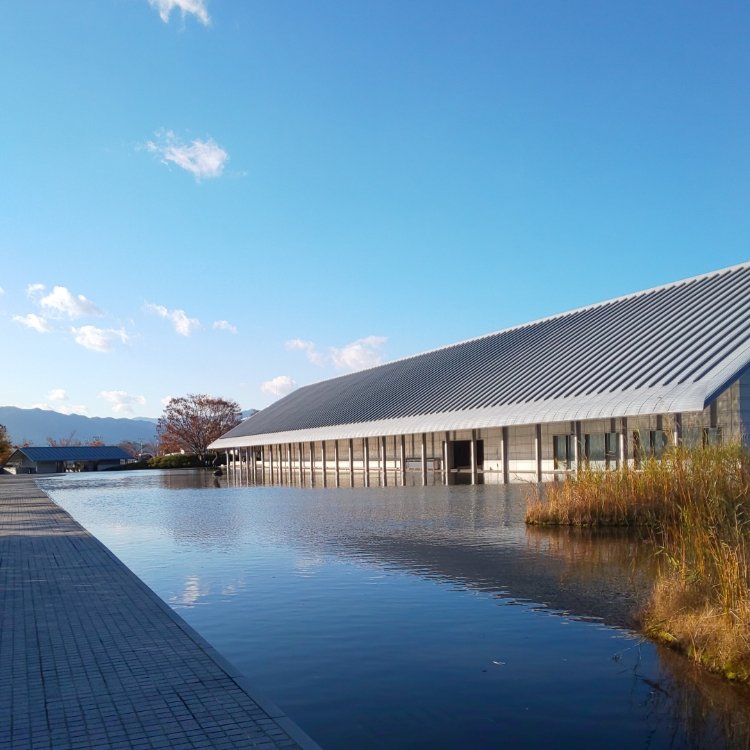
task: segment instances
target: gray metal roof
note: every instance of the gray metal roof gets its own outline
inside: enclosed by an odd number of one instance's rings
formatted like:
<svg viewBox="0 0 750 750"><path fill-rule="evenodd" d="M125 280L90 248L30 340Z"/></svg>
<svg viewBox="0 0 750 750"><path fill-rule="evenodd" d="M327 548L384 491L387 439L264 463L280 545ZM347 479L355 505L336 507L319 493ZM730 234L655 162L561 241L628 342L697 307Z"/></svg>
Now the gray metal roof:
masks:
<svg viewBox="0 0 750 750"><path fill-rule="evenodd" d="M301 388L284 397L212 443L213 449L262 444L447 430L699 410L750 365L750 263L739 265L572 311Z"/></svg>
<svg viewBox="0 0 750 750"><path fill-rule="evenodd" d="M129 454L117 446L66 446L62 447L33 446L18 448L8 460L8 462L19 454L23 454L30 460L36 462L67 461L90 461L113 460L126 460L132 458Z"/></svg>

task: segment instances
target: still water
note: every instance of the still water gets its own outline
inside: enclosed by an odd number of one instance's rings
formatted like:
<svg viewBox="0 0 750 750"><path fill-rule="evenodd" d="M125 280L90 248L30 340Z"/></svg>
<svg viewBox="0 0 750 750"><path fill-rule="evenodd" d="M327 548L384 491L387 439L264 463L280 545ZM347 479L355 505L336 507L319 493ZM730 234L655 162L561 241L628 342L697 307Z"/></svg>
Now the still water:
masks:
<svg viewBox="0 0 750 750"><path fill-rule="evenodd" d="M649 552L632 537L542 531L525 527L523 490L518 486L328 489L277 487L227 487L205 473L185 471L82 474L42 479L41 486L246 675L257 690L278 704L325 748L715 748L748 746L749 691L724 684L689 667L684 660L641 639L630 627L649 580Z"/></svg>

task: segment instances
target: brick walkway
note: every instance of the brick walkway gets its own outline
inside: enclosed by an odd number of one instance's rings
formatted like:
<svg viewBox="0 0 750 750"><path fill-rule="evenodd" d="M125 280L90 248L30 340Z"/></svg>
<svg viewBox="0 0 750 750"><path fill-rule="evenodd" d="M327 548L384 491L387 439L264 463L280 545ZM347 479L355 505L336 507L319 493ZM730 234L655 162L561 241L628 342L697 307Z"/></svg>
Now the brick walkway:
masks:
<svg viewBox="0 0 750 750"><path fill-rule="evenodd" d="M0 476L0 750L99 748L319 748L277 708L253 695L239 673L99 542L37 488L33 478Z"/></svg>

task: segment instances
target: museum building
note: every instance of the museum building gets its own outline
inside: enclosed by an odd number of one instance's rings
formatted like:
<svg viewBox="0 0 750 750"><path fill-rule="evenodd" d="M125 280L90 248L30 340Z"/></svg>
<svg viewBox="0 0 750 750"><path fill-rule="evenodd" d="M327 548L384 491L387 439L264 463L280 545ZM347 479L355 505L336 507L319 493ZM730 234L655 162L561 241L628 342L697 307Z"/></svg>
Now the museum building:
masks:
<svg viewBox="0 0 750 750"><path fill-rule="evenodd" d="M745 437L750 427L750 262L592 305L299 388L235 427L208 447L223 454L234 482L327 486L398 485L549 481L575 471L585 462L594 467L638 466L649 455L659 456L671 443L704 444Z"/></svg>

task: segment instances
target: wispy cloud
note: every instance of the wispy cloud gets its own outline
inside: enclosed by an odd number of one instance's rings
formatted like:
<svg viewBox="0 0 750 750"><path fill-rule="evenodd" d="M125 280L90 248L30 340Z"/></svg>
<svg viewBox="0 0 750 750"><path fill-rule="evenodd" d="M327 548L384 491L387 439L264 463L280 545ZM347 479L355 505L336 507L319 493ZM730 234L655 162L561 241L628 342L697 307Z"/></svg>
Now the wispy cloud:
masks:
<svg viewBox="0 0 750 750"><path fill-rule="evenodd" d="M339 348L330 347L333 364L338 369L353 371L361 370L378 365L382 362L382 355L380 350L387 340L384 336L369 336L358 340Z"/></svg>
<svg viewBox="0 0 750 750"><path fill-rule="evenodd" d="M13 321L17 322L25 327L36 331L40 333L46 333L50 332L50 328L46 319L33 313L30 313L24 316L16 315L12 316Z"/></svg>
<svg viewBox="0 0 750 750"><path fill-rule="evenodd" d="M134 406L142 406L146 404L145 396L132 394L119 390L112 391L101 391L99 397L110 403L113 413L122 414L127 414L134 413Z"/></svg>
<svg viewBox="0 0 750 750"><path fill-rule="evenodd" d="M102 316L102 311L82 294L74 295L64 286L55 286L51 292L39 301L40 306L54 316L65 316L71 319L75 319L86 316Z"/></svg>
<svg viewBox="0 0 750 750"><path fill-rule="evenodd" d="M198 180L220 177L229 158L228 152L210 138L206 140L194 139L188 144L181 142L172 130L163 130L156 133L156 140L148 141L145 145L146 150L156 155L163 164L173 163L191 174Z"/></svg>
<svg viewBox="0 0 750 750"><path fill-rule="evenodd" d="M26 292L28 297L34 297L40 293L44 292L46 288L44 284L40 283L32 283L27 286Z"/></svg>
<svg viewBox="0 0 750 750"><path fill-rule="evenodd" d="M126 332L122 329L104 329L96 327L92 325L86 325L76 328L71 328L75 342L87 349L100 352L108 352L112 350L117 341L124 343L128 342L129 338Z"/></svg>
<svg viewBox="0 0 750 750"><path fill-rule="evenodd" d="M49 391L46 398L50 401L64 401L69 400L65 389L60 388L56 388Z"/></svg>
<svg viewBox="0 0 750 750"><path fill-rule="evenodd" d="M235 334L238 332L237 326L236 326L225 320L218 320L213 323L213 328L219 330L223 330Z"/></svg>
<svg viewBox="0 0 750 750"><path fill-rule="evenodd" d="M297 339L293 339L285 342L286 349L291 350L297 350L304 351L309 361L318 366L323 366L326 360L325 355L318 351L314 342L307 340Z"/></svg>
<svg viewBox="0 0 750 750"><path fill-rule="evenodd" d="M5 294L5 290L1 287L0 288L0 296L4 295Z"/></svg>
<svg viewBox="0 0 750 750"><path fill-rule="evenodd" d="M280 396L288 394L296 388L296 381L287 375L281 375L261 384L261 391L265 393L277 396Z"/></svg>
<svg viewBox="0 0 750 750"><path fill-rule="evenodd" d="M285 347L289 350L303 351L309 361L318 366L329 364L340 370L356 371L379 365L383 360L381 350L388 338L380 336L369 336L354 341L342 347L328 347L327 353L322 353L312 341L300 339L293 339L285 342Z"/></svg>
<svg viewBox="0 0 750 750"><path fill-rule="evenodd" d="M206 26L210 24L210 20L204 0L149 0L150 6L158 11L160 17L165 23L169 22L171 12L176 9L180 11L183 19L189 15L195 16L202 24Z"/></svg>
<svg viewBox="0 0 750 750"><path fill-rule="evenodd" d="M144 309L170 321L173 325L176 332L180 335L188 337L196 330L200 329L201 325L199 320L188 316L184 310L180 309L170 310L164 306L150 303L146 303Z"/></svg>

